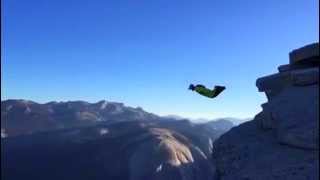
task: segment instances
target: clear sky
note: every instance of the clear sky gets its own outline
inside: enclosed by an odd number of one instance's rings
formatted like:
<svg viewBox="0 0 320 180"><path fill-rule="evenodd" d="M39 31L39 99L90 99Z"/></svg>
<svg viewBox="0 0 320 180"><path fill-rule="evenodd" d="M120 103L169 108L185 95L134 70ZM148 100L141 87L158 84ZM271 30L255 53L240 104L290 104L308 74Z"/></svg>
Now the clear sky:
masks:
<svg viewBox="0 0 320 180"><path fill-rule="evenodd" d="M255 82L258 77L275 73L279 65L288 63L288 54L291 50L319 40L318 0L139 0L2 0L2 56L1 99L27 99L39 102L78 100L93 102L103 99L111 101L122 102L130 106L139 106L150 112L162 115L173 114L192 118L243 117L251 117L260 111L260 105L266 101L264 94L258 92ZM216 84L227 86L226 90L216 99L209 99L187 90L189 83L200 83L212 88Z"/></svg>

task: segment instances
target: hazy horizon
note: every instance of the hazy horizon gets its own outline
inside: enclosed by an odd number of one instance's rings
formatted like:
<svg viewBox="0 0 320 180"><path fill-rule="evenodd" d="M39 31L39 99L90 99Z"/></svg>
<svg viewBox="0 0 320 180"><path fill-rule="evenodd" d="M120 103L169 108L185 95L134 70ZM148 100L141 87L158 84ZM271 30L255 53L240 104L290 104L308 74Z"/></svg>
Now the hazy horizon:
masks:
<svg viewBox="0 0 320 180"><path fill-rule="evenodd" d="M78 1L4 0L2 4L2 17L1 99L25 99L42 103L52 101L68 101L81 100L91 102L103 100L121 102L128 106L141 107L146 111L160 115L175 115L195 119L203 118L212 119L223 117L248 118L253 117L261 110L260 105L267 101L263 92L261 94L255 86L256 79L277 72L276 67L289 62L288 53L292 50L317 41L319 37L318 1L281 1L273 0L262 3L253 0L243 1L151 1L136 2L120 0L119 1L83 0ZM189 83L202 84L211 88L215 85L224 85L227 89L215 99L206 98L188 90Z"/></svg>

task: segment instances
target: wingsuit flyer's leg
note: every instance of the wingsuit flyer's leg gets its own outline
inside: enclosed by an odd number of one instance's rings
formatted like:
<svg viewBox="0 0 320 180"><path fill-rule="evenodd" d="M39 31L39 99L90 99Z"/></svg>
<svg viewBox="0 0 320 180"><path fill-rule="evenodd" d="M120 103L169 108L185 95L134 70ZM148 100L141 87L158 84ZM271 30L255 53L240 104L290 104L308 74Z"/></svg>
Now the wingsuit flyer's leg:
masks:
<svg viewBox="0 0 320 180"><path fill-rule="evenodd" d="M225 87L223 86L215 86L213 90L213 98L217 96L224 90L225 90Z"/></svg>

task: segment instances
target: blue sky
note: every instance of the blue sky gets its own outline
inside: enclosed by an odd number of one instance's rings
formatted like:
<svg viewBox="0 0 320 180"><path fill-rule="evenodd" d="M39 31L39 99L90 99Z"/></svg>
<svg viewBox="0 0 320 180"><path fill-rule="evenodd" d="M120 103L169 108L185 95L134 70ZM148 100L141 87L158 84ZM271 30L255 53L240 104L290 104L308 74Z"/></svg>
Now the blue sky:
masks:
<svg viewBox="0 0 320 180"><path fill-rule="evenodd" d="M2 0L2 56L1 99L28 99L40 102L78 100L93 102L103 99L122 102L130 106L139 106L148 111L162 115L173 114L194 118L241 117L251 117L260 111L260 105L266 101L264 94L258 92L255 82L258 77L275 73L279 65L288 63L288 54L291 50L318 40L319 25L318 20L318 0L271 0L267 1L249 0L218 0L139 0L135 1L112 0ZM226 90L217 99L209 99L187 90L189 83L200 83L212 88L216 84L227 86Z"/></svg>

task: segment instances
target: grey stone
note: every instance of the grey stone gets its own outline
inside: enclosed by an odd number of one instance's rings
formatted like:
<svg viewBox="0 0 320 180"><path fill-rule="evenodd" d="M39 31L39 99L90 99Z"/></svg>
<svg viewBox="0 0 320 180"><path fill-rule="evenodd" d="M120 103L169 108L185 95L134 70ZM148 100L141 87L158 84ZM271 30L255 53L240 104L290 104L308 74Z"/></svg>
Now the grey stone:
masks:
<svg viewBox="0 0 320 180"><path fill-rule="evenodd" d="M284 64L286 65L282 65L278 67L278 71L280 72L284 72L292 70L292 66L289 64Z"/></svg>
<svg viewBox="0 0 320 180"><path fill-rule="evenodd" d="M276 128L278 141L283 144L289 145L295 147L309 149L319 149L319 110L319 85L314 85L312 86L300 87L296 87L292 86L285 89L276 98L269 102L269 106L271 110L276 123Z"/></svg>
<svg viewBox="0 0 320 180"><path fill-rule="evenodd" d="M275 124L274 120L272 116L272 112L268 109L268 103L266 103L262 105L263 109L263 111L262 111L256 115L254 119L255 119L260 122L259 124L259 128L266 130L269 130L275 128Z"/></svg>
<svg viewBox="0 0 320 180"><path fill-rule="evenodd" d="M269 100L275 96L286 86L290 85L291 83L290 72L286 72L282 73L279 73L263 77L257 79L256 84L257 87L260 92L263 91L266 93L267 97Z"/></svg>
<svg viewBox="0 0 320 180"><path fill-rule="evenodd" d="M310 69L307 69L292 71L291 74L292 81L294 85L302 86L315 84L319 83L319 68L308 68Z"/></svg>
<svg viewBox="0 0 320 180"><path fill-rule="evenodd" d="M319 58L315 58L315 57L319 57L319 43L312 43L314 44L310 44L298 49L294 50L289 53L290 60L290 64L301 63L306 63L309 61L315 61L319 62L320 60Z"/></svg>
<svg viewBox="0 0 320 180"><path fill-rule="evenodd" d="M309 68L320 67L313 63L308 64L308 63L306 64L290 64L282 65L278 67L278 70L281 74L281 72L285 72L294 70L303 69Z"/></svg>
<svg viewBox="0 0 320 180"><path fill-rule="evenodd" d="M213 159L213 163L215 163L219 180L243 180L243 178L251 180L317 180L319 177L319 162L318 151L308 150L282 145L278 143L273 130L271 131L267 131L257 128L259 122L255 118L255 120L244 123L228 132L219 138L214 144Z"/></svg>
<svg viewBox="0 0 320 180"><path fill-rule="evenodd" d="M290 81L290 74L289 72L285 72L283 73L278 73L262 77L257 79L256 84L257 88L258 87L259 92L271 89L279 88L279 86L281 87L285 85L284 83Z"/></svg>

